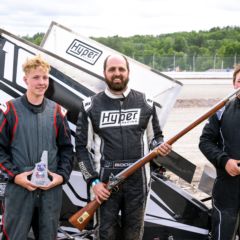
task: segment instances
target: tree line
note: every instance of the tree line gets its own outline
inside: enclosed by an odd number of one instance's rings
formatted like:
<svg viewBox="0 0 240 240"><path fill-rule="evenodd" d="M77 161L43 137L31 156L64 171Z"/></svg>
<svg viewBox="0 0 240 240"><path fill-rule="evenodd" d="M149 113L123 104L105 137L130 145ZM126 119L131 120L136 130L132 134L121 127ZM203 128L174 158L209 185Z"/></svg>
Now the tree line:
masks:
<svg viewBox="0 0 240 240"><path fill-rule="evenodd" d="M240 61L240 27L234 26L221 27L215 27L207 31L202 31L180 32L156 35L136 35L129 37L114 36L104 37L90 37L100 43L105 45L154 68L161 71L170 70L176 70L177 66L181 70L205 71L212 68L217 69L223 68L226 69L230 69L234 67L234 65ZM26 36L22 37L24 38L38 45L39 45L45 33L37 33L32 37Z"/></svg>

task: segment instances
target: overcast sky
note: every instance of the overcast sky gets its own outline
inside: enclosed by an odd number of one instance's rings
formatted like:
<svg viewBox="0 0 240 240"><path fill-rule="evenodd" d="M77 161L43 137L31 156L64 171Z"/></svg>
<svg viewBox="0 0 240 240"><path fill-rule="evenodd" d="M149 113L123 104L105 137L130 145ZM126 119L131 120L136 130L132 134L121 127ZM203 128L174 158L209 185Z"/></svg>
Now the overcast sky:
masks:
<svg viewBox="0 0 240 240"><path fill-rule="evenodd" d="M239 0L141 0L42 0L0 0L0 27L16 35L22 36L27 35L31 36L38 32L46 32L51 22L54 21L67 27L87 37L91 36L96 37L104 37L117 35L121 36L146 35L144 34L156 35L184 31L190 32L191 31L208 30L214 27L235 26L240 26L240 7Z"/></svg>

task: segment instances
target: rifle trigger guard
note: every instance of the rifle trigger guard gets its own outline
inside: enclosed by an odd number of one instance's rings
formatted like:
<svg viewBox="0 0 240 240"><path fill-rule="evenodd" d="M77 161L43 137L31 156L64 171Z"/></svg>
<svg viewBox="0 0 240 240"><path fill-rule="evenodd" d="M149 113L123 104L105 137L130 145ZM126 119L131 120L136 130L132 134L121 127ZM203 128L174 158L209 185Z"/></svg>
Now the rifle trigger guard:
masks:
<svg viewBox="0 0 240 240"><path fill-rule="evenodd" d="M115 186L112 190L112 192L118 192L119 190L119 186Z"/></svg>
<svg viewBox="0 0 240 240"><path fill-rule="evenodd" d="M119 190L118 185L121 181L121 179L115 176L111 173L109 177L108 188L110 190L118 191Z"/></svg>

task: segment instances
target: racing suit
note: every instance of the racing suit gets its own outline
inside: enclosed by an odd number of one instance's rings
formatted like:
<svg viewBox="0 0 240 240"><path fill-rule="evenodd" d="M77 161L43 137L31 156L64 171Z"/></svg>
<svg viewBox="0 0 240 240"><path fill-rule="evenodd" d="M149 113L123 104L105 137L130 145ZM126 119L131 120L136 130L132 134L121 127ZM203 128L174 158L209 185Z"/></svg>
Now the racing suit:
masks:
<svg viewBox="0 0 240 240"><path fill-rule="evenodd" d="M3 219L3 239L18 240L26 240L31 224L33 214L37 211L38 221L38 240L52 240L56 238L57 230L61 207L62 193L62 186L58 186L45 191L38 189L34 191L30 191L14 183L14 177L20 173L32 170L39 161L44 150L48 150L48 169L62 176L65 182L68 181L72 168L72 157L73 149L70 136L70 130L66 119L64 110L57 104L45 98L43 102L40 106L31 105L28 101L25 95L1 105L0 110L0 166L1 170L7 173L9 178L5 191L5 197L4 201L5 209Z"/></svg>
<svg viewBox="0 0 240 240"><path fill-rule="evenodd" d="M212 231L213 239L224 240L228 240L233 239L237 229L240 206L240 175L233 177L228 174L225 169L225 165L229 159L233 159L240 160L240 130L239 126L240 114L240 99L236 98L211 117L210 117L203 130L200 140L199 146L201 151L216 168L217 176L213 188L212 195L213 199L212 220Z"/></svg>
<svg viewBox="0 0 240 240"><path fill-rule="evenodd" d="M145 95L137 91L128 89L122 96L113 95L107 88L106 90L84 101L81 108L77 124L76 139L76 151L79 164L85 180L89 183L98 178L103 182L108 182L111 173L115 175L148 153L150 144L154 147L163 141L162 131L161 131L154 103L145 97ZM150 168L148 163L132 175L119 187L118 191L113 191L109 199L102 204L98 216L98 223L99 225L98 238L102 240L105 239L109 240L116 239L118 222L119 211L121 211L121 222L120 220L122 239L126 240L135 239L141 239L143 234L144 214L147 196L149 190L150 178Z"/></svg>

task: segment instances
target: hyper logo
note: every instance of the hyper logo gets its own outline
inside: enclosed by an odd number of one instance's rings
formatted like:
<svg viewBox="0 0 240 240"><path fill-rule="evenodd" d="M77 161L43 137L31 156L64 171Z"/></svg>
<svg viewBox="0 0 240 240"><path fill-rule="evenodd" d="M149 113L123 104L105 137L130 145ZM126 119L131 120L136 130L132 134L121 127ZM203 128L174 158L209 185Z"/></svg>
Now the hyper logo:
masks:
<svg viewBox="0 0 240 240"><path fill-rule="evenodd" d="M95 48L87 44L76 39L71 43L71 44L67 50L66 52L71 55L76 57L84 61L93 65L98 59L101 56L102 52L102 51Z"/></svg>
<svg viewBox="0 0 240 240"><path fill-rule="evenodd" d="M140 116L141 109L127 109L129 110L113 111L105 111L101 112L100 125L99 127L102 128L108 127L123 126L137 125L139 124Z"/></svg>

